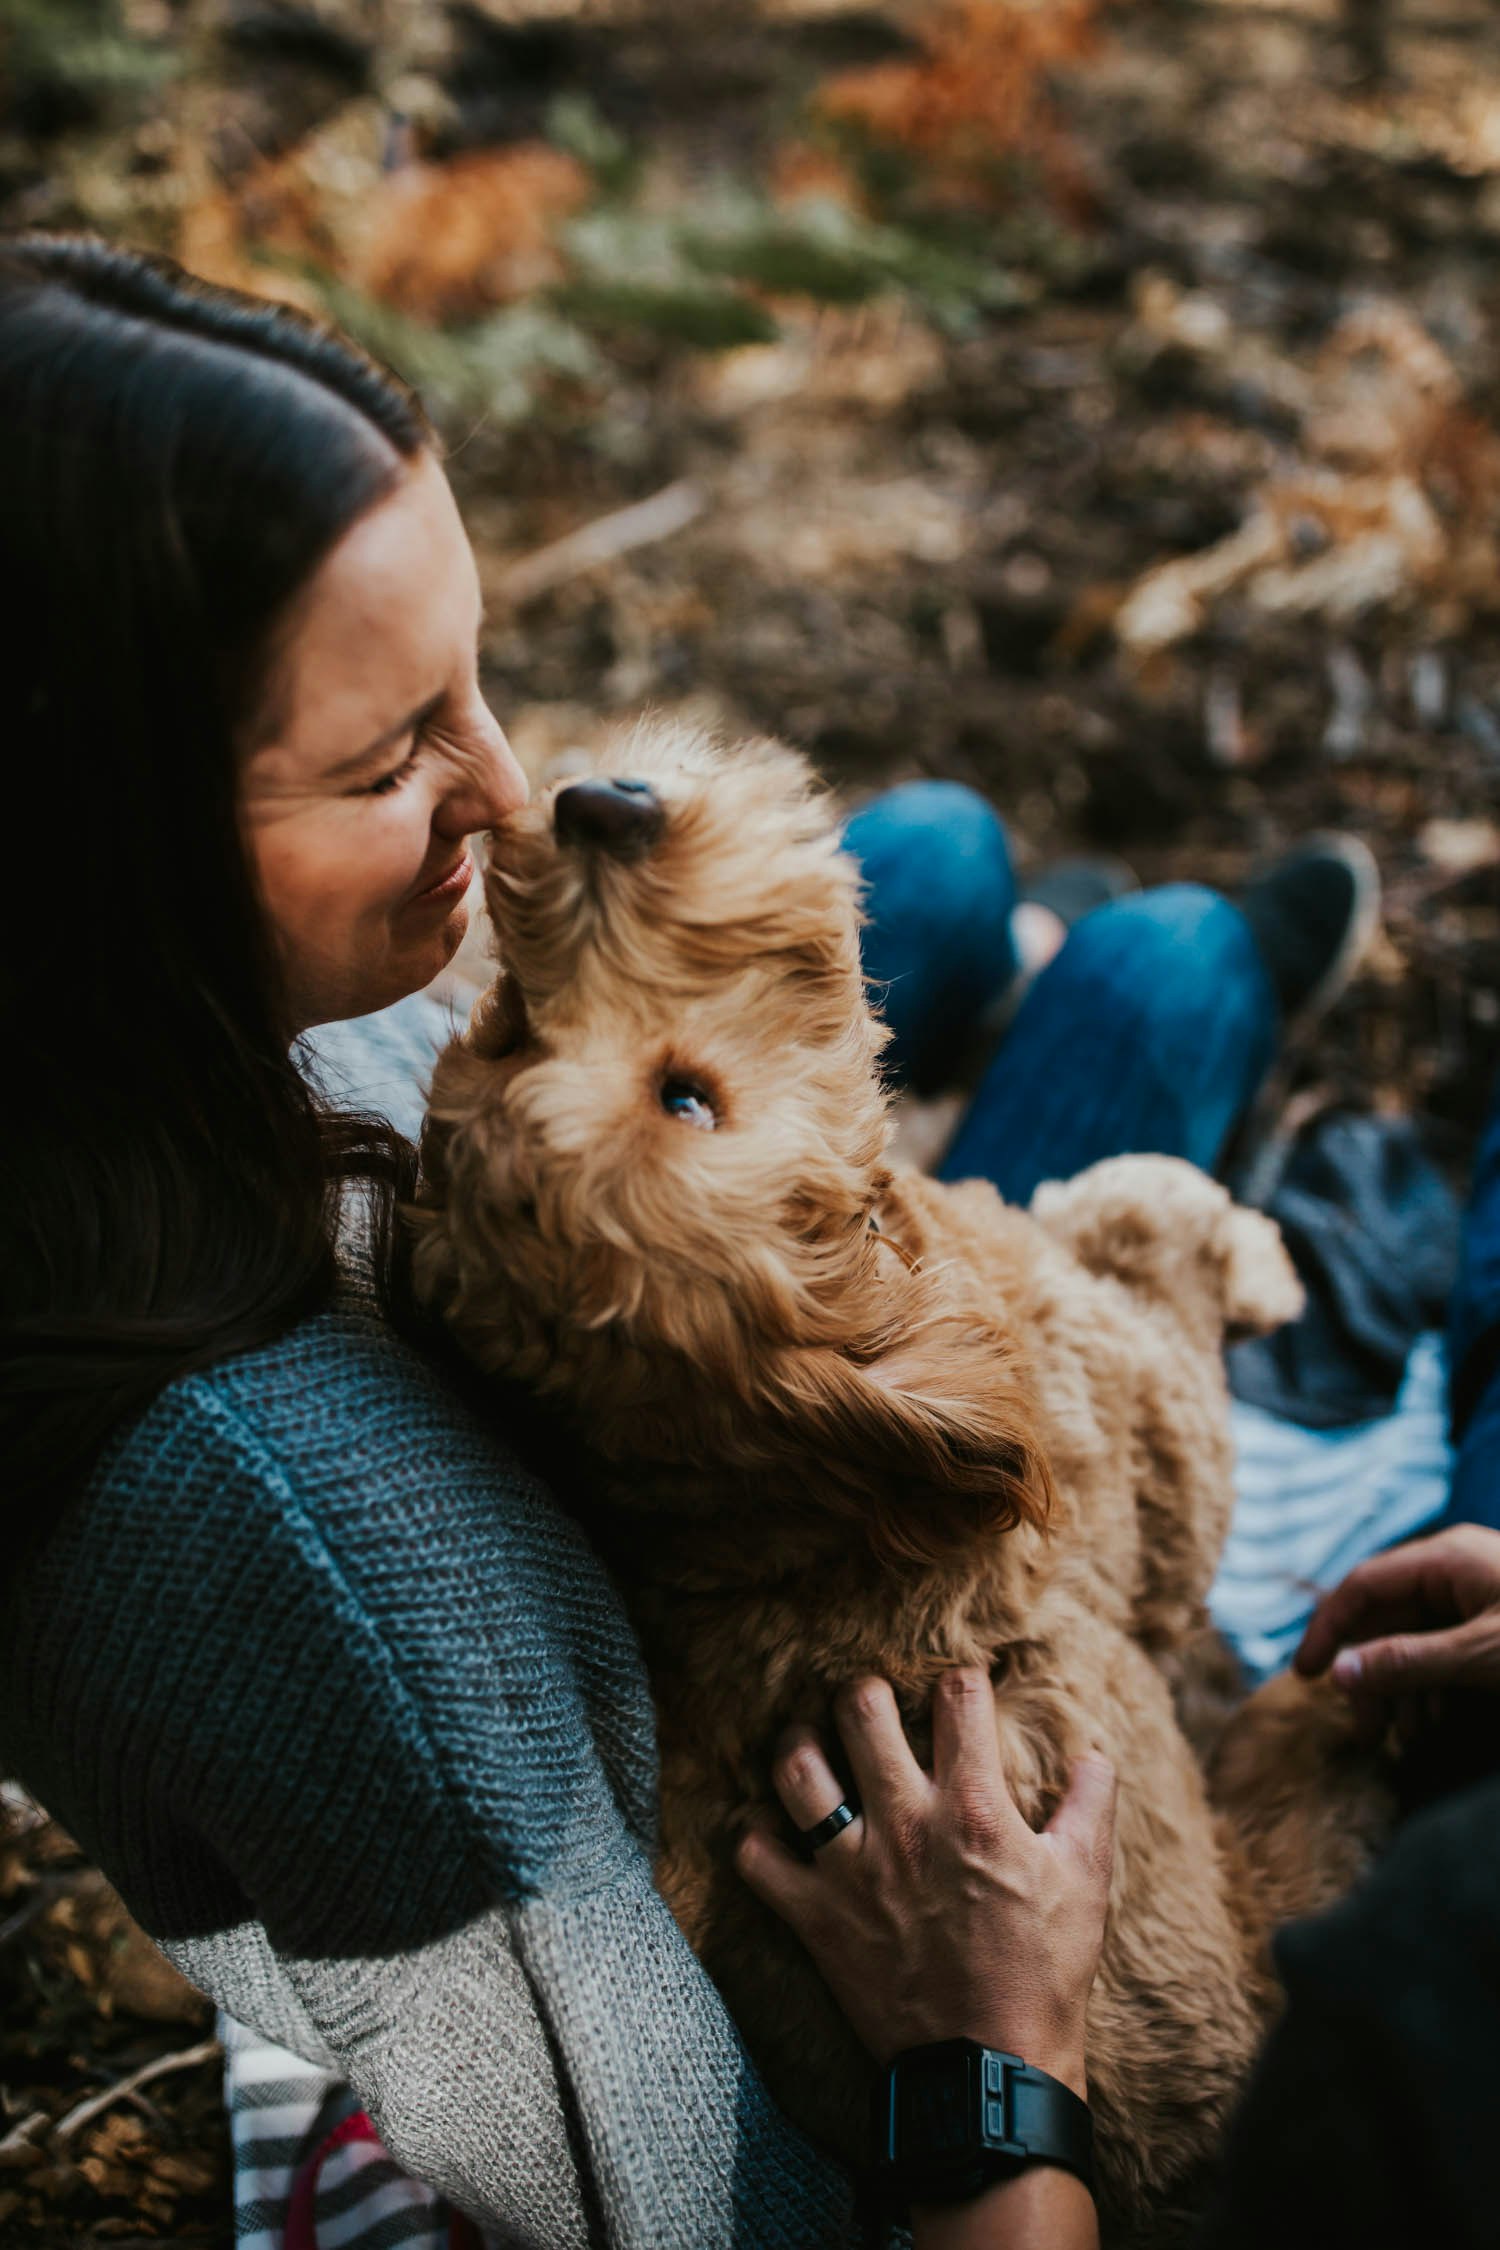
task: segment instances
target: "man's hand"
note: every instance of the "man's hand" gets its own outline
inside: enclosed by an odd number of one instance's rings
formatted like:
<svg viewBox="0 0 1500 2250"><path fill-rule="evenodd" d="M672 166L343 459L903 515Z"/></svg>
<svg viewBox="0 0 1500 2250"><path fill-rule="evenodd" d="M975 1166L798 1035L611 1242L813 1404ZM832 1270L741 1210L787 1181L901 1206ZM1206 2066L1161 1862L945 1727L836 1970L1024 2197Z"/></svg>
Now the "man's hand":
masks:
<svg viewBox="0 0 1500 2250"><path fill-rule="evenodd" d="M991 1684L985 1672L967 1668L946 1674L933 1693L933 1774L922 1771L909 1747L889 1684L874 1677L857 1682L841 1695L835 1713L863 1810L860 1817L806 1862L782 1843L769 1816L742 1839L737 1865L752 1889L795 1928L861 2041L882 2062L915 2045L963 2035L1017 2054L1084 2093L1084 2016L1102 1945L1112 1856L1115 1786L1112 1768L1099 1756L1079 1760L1066 1797L1041 1835L1030 1829L1011 1797L1001 1769ZM773 1772L779 1795L797 1828L809 1828L845 1796L813 1731L801 1727L784 1737Z"/></svg>
<svg viewBox="0 0 1500 2250"><path fill-rule="evenodd" d="M1462 1686L1500 1692L1500 1532L1465 1524L1385 1552L1361 1564L1318 1604L1293 1663L1308 1678L1330 1670L1333 1681L1361 1704L1377 1710L1384 1700L1411 1692Z"/></svg>

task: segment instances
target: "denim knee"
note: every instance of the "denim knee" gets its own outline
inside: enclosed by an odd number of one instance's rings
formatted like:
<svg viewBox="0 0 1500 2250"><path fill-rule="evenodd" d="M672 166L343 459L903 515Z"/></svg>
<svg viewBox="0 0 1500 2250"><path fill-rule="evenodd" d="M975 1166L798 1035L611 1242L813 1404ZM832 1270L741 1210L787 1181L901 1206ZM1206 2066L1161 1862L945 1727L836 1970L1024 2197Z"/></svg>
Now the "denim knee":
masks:
<svg viewBox="0 0 1500 2250"><path fill-rule="evenodd" d="M1274 1057L1280 1026L1274 991L1249 927L1237 907L1204 885L1180 882L1111 903L1079 922L1048 975L1052 1003L1096 1022L1112 1020L1118 1045L1130 1047L1143 1070L1168 1089L1196 1128L1157 1143L1212 1166L1201 1150L1218 1141L1251 1100Z"/></svg>
<svg viewBox="0 0 1500 2250"><path fill-rule="evenodd" d="M1009 849L1003 824L988 801L963 784L936 779L907 782L872 800L851 818L844 831L843 843L862 865L876 909L887 883L897 888L901 905L920 910L925 923L947 922L955 931L969 928L976 914L987 923L999 911L1007 920L1015 898Z"/></svg>
<svg viewBox="0 0 1500 2250"><path fill-rule="evenodd" d="M1275 1036L1275 1003L1268 976L1247 923L1236 907L1206 885L1175 883L1109 903L1078 923L1052 973L1057 977L1084 979L1105 1003L1170 1036L1174 1045L1192 1045L1206 1030L1217 1044L1229 1019L1269 1050Z"/></svg>
<svg viewBox="0 0 1500 2250"><path fill-rule="evenodd" d="M907 783L875 799L848 822L843 840L865 877L867 918L861 952L874 999L894 1033L888 1060L894 1078L922 1086L937 1083L987 1007L1010 983L1017 967L1009 923L1017 894L1004 827L994 810L975 792L951 781L926 780Z"/></svg>
<svg viewBox="0 0 1500 2250"><path fill-rule="evenodd" d="M1011 1202L1026 1203L1042 1178L1066 1178L1110 1155L1148 1151L1178 1156L1211 1171L1273 1057L1277 1024L1274 996L1248 926L1235 908L1201 885L1177 885L1105 905L1081 921L1032 987L942 1166L942 1177L987 1176Z"/></svg>

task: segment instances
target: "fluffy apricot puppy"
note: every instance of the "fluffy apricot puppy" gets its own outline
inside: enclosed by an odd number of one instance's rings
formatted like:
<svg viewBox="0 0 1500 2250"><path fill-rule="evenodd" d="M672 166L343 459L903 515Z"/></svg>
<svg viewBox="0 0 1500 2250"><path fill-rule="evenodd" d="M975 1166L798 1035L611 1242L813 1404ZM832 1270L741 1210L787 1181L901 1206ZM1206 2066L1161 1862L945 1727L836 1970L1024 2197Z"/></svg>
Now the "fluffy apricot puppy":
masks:
<svg viewBox="0 0 1500 2250"><path fill-rule="evenodd" d="M989 1668L1006 1773L1028 1819L1046 1820L1079 1751L1102 1747L1120 1776L1111 1922L1089 2026L1090 2075L1107 2219L1116 2238L1186 2208L1274 2002L1265 1945L1273 1921L1333 1895L1352 1877L1380 1808L1333 1703L1296 1688L1247 1705L1226 1748L1232 1802L1217 1809L1175 1716L1168 1674L1200 1624L1231 1505L1231 1457L1221 1350L1226 1328L1267 1328L1296 1311L1299 1291L1275 1230L1186 1163L1129 1156L1039 1193L1032 1214L1007 1208L987 1184L946 1187L887 1165L888 1112L858 956L857 877L803 760L767 742L721 750L690 732L648 729L622 744L610 772L540 795L493 839L487 889L503 970L435 1072L413 1251L417 1285L477 1367L548 1400L604 1464L592 1530L615 1565L641 1636L658 1703L662 1767L661 1889L728 2000L775 2095L820 2140L857 2161L863 2151L870 2071L795 1938L751 1897L730 1863L746 1812L769 1801L769 1752L784 1722L825 1712L833 1690L865 1671L891 1678L919 1745L933 1679L956 1663Z"/></svg>

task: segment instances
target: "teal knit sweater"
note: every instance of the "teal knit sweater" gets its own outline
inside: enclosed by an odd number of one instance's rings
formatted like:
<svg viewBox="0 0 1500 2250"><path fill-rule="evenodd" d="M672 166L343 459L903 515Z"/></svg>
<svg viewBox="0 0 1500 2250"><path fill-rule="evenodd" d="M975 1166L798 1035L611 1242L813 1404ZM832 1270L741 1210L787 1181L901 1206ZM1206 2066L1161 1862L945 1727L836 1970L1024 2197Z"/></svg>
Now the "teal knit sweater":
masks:
<svg viewBox="0 0 1500 2250"><path fill-rule="evenodd" d="M613 1588L580 1536L513 1454L380 1319L367 1279L350 1269L334 1306L282 1341L173 1386L126 1435L56 1531L0 1591L0 1751L68 1827L187 1976L237 2018L350 2079L395 2158L476 2216L503 2242L554 2250L592 2243L670 2250L834 2244L849 2239L849 2189L769 2105L720 2002L651 1886L655 1748L647 1683Z"/></svg>

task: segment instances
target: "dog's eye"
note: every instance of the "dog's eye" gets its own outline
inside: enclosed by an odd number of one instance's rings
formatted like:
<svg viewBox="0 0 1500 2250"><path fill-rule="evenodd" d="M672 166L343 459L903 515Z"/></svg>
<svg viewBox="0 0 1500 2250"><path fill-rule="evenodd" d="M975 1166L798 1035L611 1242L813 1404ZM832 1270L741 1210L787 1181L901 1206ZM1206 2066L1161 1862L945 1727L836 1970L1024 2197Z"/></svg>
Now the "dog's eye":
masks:
<svg viewBox="0 0 1500 2250"><path fill-rule="evenodd" d="M702 1085L689 1077L671 1076L662 1081L659 1091L660 1104L666 1113L699 1130L715 1131L718 1121L714 1107Z"/></svg>

